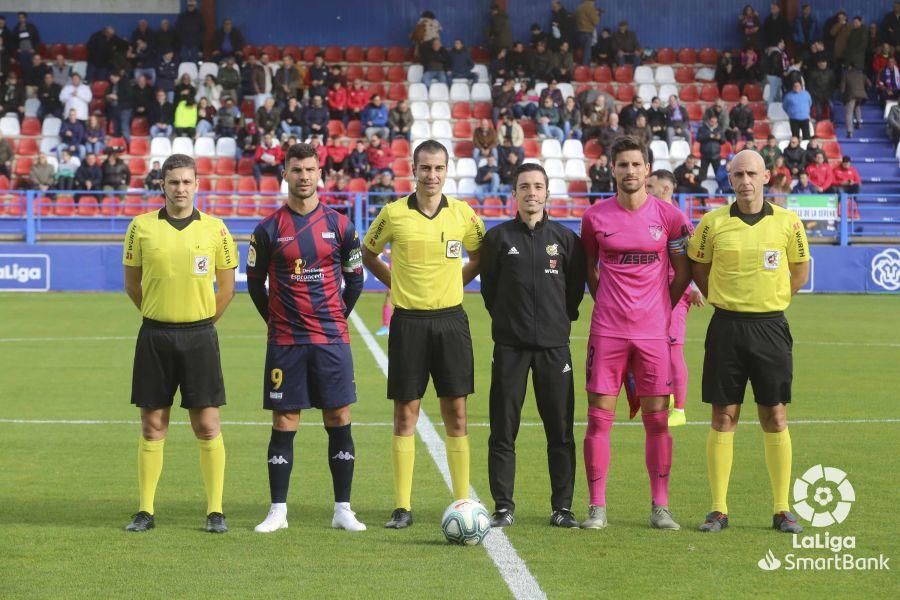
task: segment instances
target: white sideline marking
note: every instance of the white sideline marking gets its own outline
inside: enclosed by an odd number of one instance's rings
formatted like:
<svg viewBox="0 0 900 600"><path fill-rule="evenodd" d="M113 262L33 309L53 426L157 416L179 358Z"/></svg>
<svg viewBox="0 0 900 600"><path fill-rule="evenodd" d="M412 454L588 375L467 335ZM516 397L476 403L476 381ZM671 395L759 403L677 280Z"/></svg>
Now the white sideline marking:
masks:
<svg viewBox="0 0 900 600"><path fill-rule="evenodd" d="M546 595L539 584L502 530L498 529L489 533L484 542L485 548L498 569L504 581L515 599L547 599ZM425 411L421 408L416 428L443 477L447 486L452 490L452 485L446 459L446 448L444 442L435 429ZM386 378L388 371L388 357L373 337L362 320L356 313L352 312L349 317L363 339L376 362ZM478 495L470 484L470 497L478 501Z"/></svg>

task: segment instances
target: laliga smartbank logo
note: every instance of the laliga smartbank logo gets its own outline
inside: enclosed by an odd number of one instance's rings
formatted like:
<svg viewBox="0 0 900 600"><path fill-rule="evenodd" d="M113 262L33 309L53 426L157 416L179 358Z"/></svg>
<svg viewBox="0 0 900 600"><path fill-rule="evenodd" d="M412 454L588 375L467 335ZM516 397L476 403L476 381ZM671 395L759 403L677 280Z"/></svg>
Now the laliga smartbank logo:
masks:
<svg viewBox="0 0 900 600"><path fill-rule="evenodd" d="M856 553L857 541L855 536L833 535L828 531L811 535L792 534L790 552L779 558L771 548L757 564L763 571L775 571L781 569L788 571L863 571L890 570L890 558L880 554L876 556L862 556ZM800 518L806 521L814 528L824 528L843 523L848 518L852 504L856 499L855 491L845 472L839 469L818 464L810 468L800 477L795 480L793 490L793 509Z"/></svg>

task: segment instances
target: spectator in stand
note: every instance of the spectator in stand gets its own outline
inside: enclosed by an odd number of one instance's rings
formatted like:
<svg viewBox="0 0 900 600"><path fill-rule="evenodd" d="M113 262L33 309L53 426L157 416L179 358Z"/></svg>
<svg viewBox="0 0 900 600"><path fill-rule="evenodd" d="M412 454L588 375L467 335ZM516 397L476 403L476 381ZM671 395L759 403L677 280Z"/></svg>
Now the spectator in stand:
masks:
<svg viewBox="0 0 900 600"><path fill-rule="evenodd" d="M804 3L801 10L801 14L796 17L793 28L793 38L798 47L807 48L814 42L821 39L821 33L817 19L813 13L810 3Z"/></svg>
<svg viewBox="0 0 900 600"><path fill-rule="evenodd" d="M281 118L280 129L282 133L282 137L292 135L303 138L303 109L296 97L290 97L286 107L281 114Z"/></svg>
<svg viewBox="0 0 900 600"><path fill-rule="evenodd" d="M322 97L318 95L312 96L312 102L305 110L303 114L304 135L308 138L314 136L320 137L323 140L327 140L328 134L328 130L327 126L329 118L328 109L324 106Z"/></svg>
<svg viewBox="0 0 900 600"><path fill-rule="evenodd" d="M25 87L26 97L34 97L37 88L44 80L44 74L52 72L49 65L43 62L41 54L35 53L32 58L32 68L27 79L23 82Z"/></svg>
<svg viewBox="0 0 900 600"><path fill-rule="evenodd" d="M726 132L730 129L730 122L729 115L724 100L718 97L704 112L703 117L703 122L708 122L711 116L715 116L718 121L718 128L720 133L725 137Z"/></svg>
<svg viewBox="0 0 900 600"><path fill-rule="evenodd" d="M740 87L742 77L740 72L739 65L735 61L730 52L725 51L719 59L714 76L716 83L720 93L722 92L724 86L728 84L739 85Z"/></svg>
<svg viewBox="0 0 900 600"><path fill-rule="evenodd" d="M822 155L827 162L827 156L822 148L820 139L814 136L808 142L804 155L804 168L815 163L818 155Z"/></svg>
<svg viewBox="0 0 900 600"><path fill-rule="evenodd" d="M609 28L603 28L591 50L592 57L597 64L612 67L615 63L616 58L611 31Z"/></svg>
<svg viewBox="0 0 900 600"><path fill-rule="evenodd" d="M690 129L690 121L687 110L684 105L680 104L678 97L674 94L669 97L666 113L667 121L668 125L666 134L667 144L671 147L676 137L684 138L690 144L692 139Z"/></svg>
<svg viewBox="0 0 900 600"><path fill-rule="evenodd" d="M874 54L870 63L872 73L876 75L882 71L888 64L891 57L894 56L894 50L888 43L884 43L879 46L878 51Z"/></svg>
<svg viewBox="0 0 900 600"><path fill-rule="evenodd" d="M745 46L740 53L740 65L741 85L753 84L757 84L763 81L764 77L762 66L760 63L760 57L758 51L753 46Z"/></svg>
<svg viewBox="0 0 900 600"><path fill-rule="evenodd" d="M895 1L891 12L886 13L881 22L880 29L880 34L882 41L890 44L895 47L900 46L900 1Z"/></svg>
<svg viewBox="0 0 900 600"><path fill-rule="evenodd" d="M768 194L772 203L783 208L787 205L786 196L791 193L791 180L783 174L771 174L769 183L764 192Z"/></svg>
<svg viewBox="0 0 900 600"><path fill-rule="evenodd" d="M160 27L155 34L155 48L158 53L163 50L168 49L177 50L179 46L179 41L178 36L168 19L162 19L160 23Z"/></svg>
<svg viewBox="0 0 900 600"><path fill-rule="evenodd" d="M107 26L91 35L86 45L88 54L86 78L91 82L108 79L113 54L122 46L128 45L125 41L115 35L115 29L111 26Z"/></svg>
<svg viewBox="0 0 900 600"><path fill-rule="evenodd" d="M613 40L612 44L616 54L616 61L619 66L623 66L627 60L636 68L640 63L641 54L642 50L635 32L630 30L627 21L623 21L619 22L617 30L612 36Z"/></svg>
<svg viewBox="0 0 900 600"><path fill-rule="evenodd" d="M197 62L201 59L200 54L203 43L205 27L203 17L197 9L197 0L186 0L186 10L179 14L175 28L180 44L180 62Z"/></svg>
<svg viewBox="0 0 900 600"><path fill-rule="evenodd" d="M514 88L515 83L513 79L507 77L501 85L494 85L492 89L492 119L495 124L507 114L511 114L518 118L523 114L521 107L518 107L516 103L516 91Z"/></svg>
<svg viewBox="0 0 900 600"><path fill-rule="evenodd" d="M867 67L866 54L869 43L868 36L868 31L863 26L863 20L861 16L855 16L851 21L849 33L848 31L844 55L844 66L852 66L858 70L864 71Z"/></svg>
<svg viewBox="0 0 900 600"><path fill-rule="evenodd" d="M837 189L849 194L857 194L860 192L861 180L859 173L851 164L851 158L843 155L840 166L833 168L834 184Z"/></svg>
<svg viewBox="0 0 900 600"><path fill-rule="evenodd" d="M834 173L824 154L824 153L816 155L815 163L808 165L806 168L811 183L814 187L817 193L834 193Z"/></svg>
<svg viewBox="0 0 900 600"><path fill-rule="evenodd" d="M217 111L206 97L201 97L197 104L197 116L196 137L214 137L214 127L216 120Z"/></svg>
<svg viewBox="0 0 900 600"><path fill-rule="evenodd" d="M350 154L348 161L348 167L350 176L355 179L360 178L369 179L370 166L368 162L368 154L363 140L357 140L354 150Z"/></svg>
<svg viewBox="0 0 900 600"><path fill-rule="evenodd" d="M845 125L848 139L853 136L854 125L859 128L862 124L861 106L868 97L869 82L862 71L852 65L848 65L842 79L840 89L845 109Z"/></svg>
<svg viewBox="0 0 900 600"><path fill-rule="evenodd" d="M324 53L320 52L315 55L312 66L309 69L310 87L309 92L310 98L314 95L318 95L325 97L327 93L327 87L326 82L329 76L329 70L324 61Z"/></svg>
<svg viewBox="0 0 900 600"><path fill-rule="evenodd" d="M659 97L654 96L651 101L651 105L647 112L647 121L651 133L652 139L666 139L667 121L666 109L661 105L661 101Z"/></svg>
<svg viewBox="0 0 900 600"><path fill-rule="evenodd" d="M173 123L174 135L180 137L188 137L193 139L195 137L198 120L198 107L193 95L189 95L177 101L175 108L173 118Z"/></svg>
<svg viewBox="0 0 900 600"><path fill-rule="evenodd" d="M639 113L633 126L624 128L626 134L634 137L639 140L642 144L648 148L649 162L651 165L653 161L653 155L649 147L652 140L652 135L647 124L647 119L645 113Z"/></svg>
<svg viewBox="0 0 900 600"><path fill-rule="evenodd" d="M569 42L564 41L554 53L554 60L555 78L563 82L571 82L575 67L574 58L570 49Z"/></svg>
<svg viewBox="0 0 900 600"><path fill-rule="evenodd" d="M779 174L783 175L789 183L792 179L792 174L790 170L786 167L783 155L779 154L775 159L771 168L771 172L772 176Z"/></svg>
<svg viewBox="0 0 900 600"><path fill-rule="evenodd" d="M518 163L522 164L524 160L524 151L523 147L524 141L524 131L520 124L514 119L512 114L507 113L504 117L498 129L498 138L500 141L500 145L504 147L506 153L515 152L518 156ZM498 163L502 165L503 161L503 157L498 154ZM503 153L499 149L498 153Z"/></svg>
<svg viewBox="0 0 900 600"><path fill-rule="evenodd" d="M328 176L337 174L342 176L347 169L347 161L350 153L349 140L343 139L338 140L333 136L329 138L325 147L326 151L326 160L325 169Z"/></svg>
<svg viewBox="0 0 900 600"><path fill-rule="evenodd" d="M690 154L682 164L677 167L673 173L677 181L676 193L697 194L706 194L706 189L700 184L701 178L700 171L696 163L696 157Z"/></svg>
<svg viewBox="0 0 900 600"><path fill-rule="evenodd" d="M221 108L222 86L218 84L215 77L211 74L207 74L204 78L204 80L198 88L195 95L195 99L199 102L201 98L206 98L209 104L215 109Z"/></svg>
<svg viewBox="0 0 900 600"><path fill-rule="evenodd" d="M594 0L583 0L574 11L574 24L576 45L582 49L582 65L590 65L591 57L591 50L593 45L597 27L600 21L600 12L595 5Z"/></svg>
<svg viewBox="0 0 900 600"><path fill-rule="evenodd" d="M614 191L614 178L609 164L609 160L607 154L602 154L593 163L588 172L591 183L590 194L607 194ZM589 198L590 203L593 204L599 199L596 195Z"/></svg>
<svg viewBox="0 0 900 600"><path fill-rule="evenodd" d="M613 105L607 103L605 95L599 94L592 104L585 108L582 114L583 132L583 139L586 140L599 138L601 132L607 125L612 112Z"/></svg>
<svg viewBox="0 0 900 600"><path fill-rule="evenodd" d="M150 107L149 120L151 124L150 133L150 137L171 137L173 132L174 112L174 107L167 99L167 95L164 90L160 89L156 91L156 102Z"/></svg>
<svg viewBox="0 0 900 600"><path fill-rule="evenodd" d="M348 122L347 115L348 96L346 88L344 88L341 80L337 79L332 82L327 98L330 119L339 120L345 124Z"/></svg>
<svg viewBox="0 0 900 600"><path fill-rule="evenodd" d="M542 106L537 110L536 119L539 133L543 138L552 137L556 139L561 145L565 139L565 134L563 130L560 126L560 115L558 110L554 104L551 97L547 96L544 100Z"/></svg>
<svg viewBox="0 0 900 600"><path fill-rule="evenodd" d="M900 95L900 70L897 65L896 58L891 56L886 67L877 72L877 91L881 104L885 105L888 100L897 100Z"/></svg>
<svg viewBox="0 0 900 600"><path fill-rule="evenodd" d="M798 177L798 181L794 186L791 191L792 194L808 195L817 193L816 187L812 185L809 179L809 174L805 171L801 171Z"/></svg>
<svg viewBox="0 0 900 600"><path fill-rule="evenodd" d="M497 196L500 192L500 180L499 169L496 158L491 155L487 155L486 163L479 167L475 178L476 188L475 194L478 199L483 201L486 196Z"/></svg>
<svg viewBox="0 0 900 600"><path fill-rule="evenodd" d="M240 100L239 93L241 85L241 75L236 67L235 57L231 56L226 59L225 64L219 67L216 79L221 88L222 102L227 97L231 97L236 104Z"/></svg>
<svg viewBox="0 0 900 600"><path fill-rule="evenodd" d="M474 71L474 62L469 49L464 46L462 40L456 39L453 48L449 53L449 63L450 79L466 79L471 83L477 82L478 76Z"/></svg>
<svg viewBox="0 0 900 600"><path fill-rule="evenodd" d="M830 22L830 26L827 27L828 34L826 38L826 50L830 48L835 65L839 67L845 66L845 54L847 41L850 30L847 14L844 10L839 10Z"/></svg>
<svg viewBox="0 0 900 600"><path fill-rule="evenodd" d="M500 146L498 153L498 170L500 178L500 184L499 195L503 204L506 205L508 195L511 193L515 179L515 175L521 163L519 156L510 146Z"/></svg>
<svg viewBox="0 0 900 600"><path fill-rule="evenodd" d="M369 92L364 86L362 79L356 78L348 93L348 114L349 120L361 120L361 114L369 101Z"/></svg>
<svg viewBox="0 0 900 600"><path fill-rule="evenodd" d="M625 130L619 125L619 116L614 112L609 115L607 126L601 129L598 138L599 142L603 148L605 153L611 158L611 153L612 147L616 140L625 135Z"/></svg>
<svg viewBox="0 0 900 600"><path fill-rule="evenodd" d="M89 113L89 105L93 98L90 87L83 83L80 73L73 73L69 84L62 88L60 95L60 100L64 105L64 112L67 116L71 110L75 110L78 120L82 121L86 121ZM14 73L10 73L7 82L7 86L10 79L14 79Z"/></svg>
<svg viewBox="0 0 900 600"><path fill-rule="evenodd" d="M407 100L401 100L394 108L390 110L388 119L390 131L390 140L403 138L410 142L411 136L411 129L414 119Z"/></svg>
<svg viewBox="0 0 900 600"><path fill-rule="evenodd" d="M109 86L105 95L106 107L106 117L112 128L113 136L118 137L124 137L128 143L131 138L131 121L133 113L134 93L132 85L115 70L109 77Z"/></svg>
<svg viewBox="0 0 900 600"><path fill-rule="evenodd" d="M165 91L169 102L174 102L174 96L175 80L177 76L178 64L175 60L174 50L164 50L156 69L156 80L155 85L156 89Z"/></svg>
<svg viewBox="0 0 900 600"><path fill-rule="evenodd" d="M265 99L273 94L273 86L275 75L275 70L276 66L270 62L270 56L263 51L260 55L259 64L262 72L263 84L262 92L255 98L255 108L259 108L264 103ZM322 94L323 100L327 94L327 86L325 90Z"/></svg>
<svg viewBox="0 0 900 600"><path fill-rule="evenodd" d="M801 82L794 82L792 90L784 95L783 104L783 108L789 118L790 127L792 135L809 139L810 134L810 112L812 105L812 99L810 95L802 86Z"/></svg>
<svg viewBox="0 0 900 600"><path fill-rule="evenodd" d="M270 95L256 113L255 120L259 129L262 134L269 133L275 133L280 127L281 119L281 110L275 106L275 100Z"/></svg>
<svg viewBox="0 0 900 600"><path fill-rule="evenodd" d="M627 129L634 126L639 115L646 115L646 112L643 106L643 101L639 96L635 96L630 104L623 107L619 114L619 121L621 125Z"/></svg>
<svg viewBox="0 0 900 600"><path fill-rule="evenodd" d="M93 153L98 155L102 155L106 148L105 141L104 125L96 114L91 114L85 127L84 142L86 153ZM83 154L79 156L83 159Z"/></svg>
<svg viewBox="0 0 900 600"><path fill-rule="evenodd" d="M783 89L786 92L794 88L793 87L794 83L800 83L802 88L806 89L806 83L804 78L804 74L806 70L801 57L795 56L790 59L790 65L786 71L783 80Z"/></svg>
<svg viewBox="0 0 900 600"><path fill-rule="evenodd" d="M415 45L415 51L417 56L421 59L423 53L429 48L431 48L431 44L435 39L439 40L442 28L435 15L432 11L428 10L422 13L410 37Z"/></svg>
<svg viewBox="0 0 900 600"><path fill-rule="evenodd" d="M831 100L835 90L835 80L834 71L829 68L827 61L823 55L816 63L816 68L811 70L807 77L807 90L812 98L814 114L815 118L819 120L830 119L832 116L832 104Z"/></svg>
<svg viewBox="0 0 900 600"><path fill-rule="evenodd" d="M274 76L272 87L276 102L279 108L285 108L288 98L292 97L301 98L303 94L303 82L299 71L294 60L290 55L285 55L282 66ZM346 89L341 85L342 91L346 94Z"/></svg>
<svg viewBox="0 0 900 600"><path fill-rule="evenodd" d="M390 172L383 172L374 181L369 188L369 193L376 196L376 202L380 203L393 200L395 196L395 187L392 175Z"/></svg>
<svg viewBox="0 0 900 600"><path fill-rule="evenodd" d="M370 177L374 177L379 174L389 170L393 175L392 166L394 158L389 143L383 140L382 136L378 134L373 134L370 138L369 145L367 149L367 159L370 166Z"/></svg>
<svg viewBox="0 0 900 600"><path fill-rule="evenodd" d="M156 40L156 35L150 27L148 21L145 19L140 19L136 27L132 32L130 39L131 43L136 43L138 41L143 41L151 46L155 44Z"/></svg>
<svg viewBox="0 0 900 600"><path fill-rule="evenodd" d="M266 132L263 136L262 142L257 148L254 156L253 175L258 188L263 175L270 175L274 174L278 179L280 185L281 180L282 166L284 159L284 154L279 143L271 132Z"/></svg>
<svg viewBox="0 0 900 600"><path fill-rule="evenodd" d="M571 44L575 41L574 22L574 16L567 11L560 0L553 0L551 3L551 16L550 20L551 42L551 46L555 49L560 48L564 43Z"/></svg>
<svg viewBox="0 0 900 600"><path fill-rule="evenodd" d="M40 105L37 110L37 118L43 121L46 116L52 116L60 118L62 114L62 105L60 101L61 87L54 81L52 73L45 73L43 80L36 90L36 96L40 103Z"/></svg>
<svg viewBox="0 0 900 600"><path fill-rule="evenodd" d="M731 110L729 114L729 129L726 136L732 145L736 145L739 138L747 139L753 137L753 131L755 120L753 113L749 105L749 100L746 95L742 95L738 103Z"/></svg>
<svg viewBox="0 0 900 600"><path fill-rule="evenodd" d="M767 48L765 55L766 56L765 69L766 78L769 88L769 94L766 100L769 104L781 101L783 96L783 79L789 64L785 50L785 41L781 39L771 46Z"/></svg>
<svg viewBox="0 0 900 600"><path fill-rule="evenodd" d="M149 115L155 101L155 95L153 90L149 85L145 76L139 76L135 84L131 89L132 95L133 116L136 118L149 118ZM131 123L128 123L128 128L130 132ZM122 127L126 127L123 122Z"/></svg>
<svg viewBox="0 0 900 600"><path fill-rule="evenodd" d="M376 94L372 96L370 102L363 111L361 115L361 120L366 137L371 139L373 135L377 134L380 138L385 139L390 135L389 122L389 114L388 107L383 103L380 95Z"/></svg>
<svg viewBox="0 0 900 600"><path fill-rule="evenodd" d="M256 125L253 121L249 121L239 130L236 139L236 159L239 163L242 158L247 158L254 159L258 148L260 144L260 135Z"/></svg>
<svg viewBox="0 0 900 600"><path fill-rule="evenodd" d="M141 75L146 76L152 85L155 84L156 76L156 67L158 60L155 52L147 41L143 39L139 39L133 43L128 53L133 69L133 75L135 79Z"/></svg>
<svg viewBox="0 0 900 600"><path fill-rule="evenodd" d="M532 23L530 30L530 47L533 51L540 42L544 42L545 46L549 48L549 43L550 37L548 33L543 31L539 23Z"/></svg>
<svg viewBox="0 0 900 600"><path fill-rule="evenodd" d="M75 172L74 183L75 189L88 191L95 190L100 190L102 187L102 168L97 159L97 155L88 152L84 160Z"/></svg>
<svg viewBox="0 0 900 600"><path fill-rule="evenodd" d="M13 149L8 140L3 135L0 131L0 174L10 177L12 170L12 162L14 155Z"/></svg>
<svg viewBox="0 0 900 600"><path fill-rule="evenodd" d="M744 149L751 150L758 152L759 152L759 147L758 149L757 141L753 138L751 138L745 141Z"/></svg>
<svg viewBox="0 0 900 600"><path fill-rule="evenodd" d="M75 109L68 110L67 119L61 123L58 135L61 142L56 147L57 158L61 159L63 151L67 151L71 154L77 154L79 158L83 158L86 154L85 143L85 123L79 121Z"/></svg>
<svg viewBox="0 0 900 600"><path fill-rule="evenodd" d="M699 181L705 180L708 175L708 170L710 166L717 167L721 156L721 148L723 136L718 126L718 118L712 115L708 120L701 125L697 135L697 139L700 144L700 149L701 161L699 174L700 176Z"/></svg>
<svg viewBox="0 0 900 600"><path fill-rule="evenodd" d="M900 140L900 104L894 104L888 114L886 127L887 133L891 140L892 145L896 145Z"/></svg>
<svg viewBox="0 0 900 600"><path fill-rule="evenodd" d="M223 108L216 114L215 129L217 138L226 137L235 138L238 130L241 126L242 116L233 99L229 96L225 98Z"/></svg>
<svg viewBox="0 0 900 600"><path fill-rule="evenodd" d="M219 61L227 57L233 56L241 54L243 48L246 44L245 39L240 30L234 27L231 18L225 18L220 29L217 29L213 36L211 58L214 61Z"/></svg>
<svg viewBox="0 0 900 600"><path fill-rule="evenodd" d="M497 149L499 142L497 133L489 119L484 118L479 122L479 126L473 131L473 158L477 165L483 157L491 156L498 159Z"/></svg>
<svg viewBox="0 0 900 600"><path fill-rule="evenodd" d="M163 179L160 166L160 162L158 160L154 160L150 169L144 180L144 187L148 190L162 190Z"/></svg>
<svg viewBox="0 0 900 600"><path fill-rule="evenodd" d="M561 113L561 122L566 139L573 139L580 140L582 137L581 125L582 119L581 111L574 97L570 96L565 99L565 103Z"/></svg>
<svg viewBox="0 0 900 600"><path fill-rule="evenodd" d="M506 49L502 49L492 56L491 60L488 66L489 75L489 79L493 81L504 81L508 79L507 64L507 55L508 51Z"/></svg>
<svg viewBox="0 0 900 600"><path fill-rule="evenodd" d="M507 75L509 79L526 80L532 78L531 69L531 62L530 55L522 42L516 41L507 56L506 62L507 68Z"/></svg>
<svg viewBox="0 0 900 600"><path fill-rule="evenodd" d="M548 50L547 43L543 41L539 41L531 56L530 72L535 81L539 81L548 82L556 76L556 59L554 53Z"/></svg>
<svg viewBox="0 0 900 600"><path fill-rule="evenodd" d="M767 144L760 150L760 154L762 155L766 169L771 171L775 162L775 159L782 156L782 153L777 144L777 140L774 135L770 134L767 138Z"/></svg>
<svg viewBox="0 0 900 600"><path fill-rule="evenodd" d="M49 163L46 154L40 153L37 160L33 163L29 172L28 181L29 188L34 190L45 191L50 190L54 182L55 169L53 164Z"/></svg>
<svg viewBox="0 0 900 600"><path fill-rule="evenodd" d="M55 83L61 88L67 84L73 71L62 54L58 54L55 58L54 62L49 66ZM6 74L8 65L4 65L2 68L2 73ZM1 43L0 47L5 47Z"/></svg>
<svg viewBox="0 0 900 600"><path fill-rule="evenodd" d="M17 50L17 61L23 72L24 77L27 78L32 67L32 55L39 49L41 42L40 35L36 26L28 21L27 13L23 12L18 12L18 23L13 27L12 32Z"/></svg>
<svg viewBox="0 0 900 600"><path fill-rule="evenodd" d="M726 159L720 162L716 170L716 178L717 188L716 192L724 194L733 194L734 192L729 176L729 171L735 154L731 153L727 155Z"/></svg>
<svg viewBox="0 0 900 600"><path fill-rule="evenodd" d="M111 153L105 162L102 167L102 189L105 191L126 191L130 183L131 175L130 171L126 163L122 161L117 153Z"/></svg>
<svg viewBox="0 0 900 600"><path fill-rule="evenodd" d="M265 94L265 73L257 58L254 54L249 54L246 59L240 70L241 84L241 94L242 98L253 98L256 105L257 99L261 98L258 103L261 107Z"/></svg>
<svg viewBox="0 0 900 600"><path fill-rule="evenodd" d="M760 48L760 23L758 14L752 5L744 5L739 21L741 31L743 35L743 47Z"/></svg>
<svg viewBox="0 0 900 600"><path fill-rule="evenodd" d="M448 84L447 73L450 67L450 57L448 52L442 45L439 39L432 40L430 45L421 53L420 57L424 72L423 73L422 82L426 87L430 88L432 82L436 80L441 83Z"/></svg>
<svg viewBox="0 0 900 600"><path fill-rule="evenodd" d="M762 25L762 35L764 46L773 46L777 44L779 40L789 40L792 36L792 29L786 17L782 14L780 4L773 1L770 5L770 14L767 16Z"/></svg>
<svg viewBox="0 0 900 600"><path fill-rule="evenodd" d="M174 99L170 100L175 104L186 98L196 98L197 90L193 84L193 81L191 77L188 73L183 73L174 88Z"/></svg>
<svg viewBox="0 0 900 600"><path fill-rule="evenodd" d="M489 28L487 32L488 48L491 55L495 56L502 50L508 50L512 45L512 33L507 12L496 3L492 3L490 10Z"/></svg>
<svg viewBox="0 0 900 600"><path fill-rule="evenodd" d="M59 163L54 175L55 183L55 189L65 191L70 191L75 190L75 175L82 162L67 151L63 151L59 159Z"/></svg>

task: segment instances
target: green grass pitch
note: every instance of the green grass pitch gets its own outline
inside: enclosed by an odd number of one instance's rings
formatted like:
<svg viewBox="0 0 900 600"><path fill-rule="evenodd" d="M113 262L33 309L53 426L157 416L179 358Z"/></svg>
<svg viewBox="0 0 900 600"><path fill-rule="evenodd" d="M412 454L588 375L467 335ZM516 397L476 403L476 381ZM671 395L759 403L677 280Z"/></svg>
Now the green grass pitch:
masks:
<svg viewBox="0 0 900 600"><path fill-rule="evenodd" d="M416 524L406 532L382 529L392 508L390 449L391 404L384 399L385 379L356 330L353 345L359 401L353 408L357 461L352 505L370 530L356 535L330 529L331 485L326 459L327 442L318 413L304 413L289 499L290 529L266 536L251 530L265 515L269 504L265 462L269 415L260 408L265 329L246 295L239 295L218 326L228 395L222 415L227 453L225 509L232 532L214 537L202 531L205 507L196 446L182 410L175 407L156 504L157 529L141 536L121 531L136 506L137 410L129 404L133 347L140 316L123 294L0 294L0 597L9 598L231 597L378 598L509 598L510 592L484 548L454 548L443 541L438 521L451 496L422 442L418 441L413 501ZM896 297L800 296L788 312L796 343L793 421L826 420L840 422L792 424L795 477L816 463L846 470L858 496L846 522L828 529L831 535L856 536L855 556L888 555L891 572L762 571L756 564L771 548L775 555L831 556L830 550L791 550L791 537L770 531L770 487L763 459L762 435L750 403L737 436L729 502L733 527L719 536L694 531L708 509L705 457L706 424L695 424L673 430L675 449L670 505L684 530L667 533L648 529L649 497L641 426L615 426L608 496L610 528L604 531L555 530L549 527L549 489L542 428L523 425L518 442L517 520L508 537L549 598L628 597L873 597L898 588L900 518L896 509L900 409L897 398L900 351L900 306ZM466 297L476 352L476 393L469 402L473 484L490 509L486 462L490 344L490 322L477 295ZM689 314L686 354L692 376L687 412L689 422L707 421L708 409L698 401L703 338L710 307ZM574 511L583 519L587 501L580 456L587 402L583 390L576 397L578 460ZM586 300L571 344L580 389L591 301ZM380 325L381 294L366 294L356 310L372 332ZM527 401L523 421L532 425L539 421L532 399ZM439 417L432 389L423 405L434 421ZM39 423L56 420L102 421L94 424ZM624 399L618 410L620 424L628 419Z"/></svg>

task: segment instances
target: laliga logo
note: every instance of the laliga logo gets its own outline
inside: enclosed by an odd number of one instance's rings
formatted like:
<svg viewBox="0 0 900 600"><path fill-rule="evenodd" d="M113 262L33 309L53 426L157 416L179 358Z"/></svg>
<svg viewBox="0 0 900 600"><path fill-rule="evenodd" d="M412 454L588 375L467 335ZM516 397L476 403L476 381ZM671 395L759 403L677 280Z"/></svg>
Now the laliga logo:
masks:
<svg viewBox="0 0 900 600"><path fill-rule="evenodd" d="M799 478L795 480L793 489L794 511L801 517L810 522L813 527L826 527L841 523L846 520L855 497L855 492L844 471L830 467L824 467L819 464L810 468Z"/></svg>
<svg viewBox="0 0 900 600"><path fill-rule="evenodd" d="M13 280L22 283L39 280L42 278L42 271L40 267L21 267L16 263L0 267L0 280Z"/></svg>
<svg viewBox="0 0 900 600"><path fill-rule="evenodd" d="M871 276L873 281L879 286L889 291L895 291L900 289L900 251L896 248L888 248L873 257L871 264Z"/></svg>

